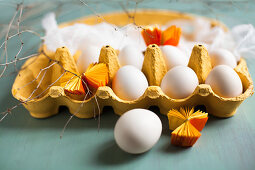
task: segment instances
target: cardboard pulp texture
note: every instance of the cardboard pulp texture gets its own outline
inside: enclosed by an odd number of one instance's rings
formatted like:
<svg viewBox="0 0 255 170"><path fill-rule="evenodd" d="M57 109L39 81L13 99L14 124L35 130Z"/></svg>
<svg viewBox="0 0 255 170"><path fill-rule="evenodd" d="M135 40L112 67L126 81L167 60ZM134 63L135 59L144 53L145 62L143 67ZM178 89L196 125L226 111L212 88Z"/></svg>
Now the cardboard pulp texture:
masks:
<svg viewBox="0 0 255 170"><path fill-rule="evenodd" d="M242 81L243 85L243 93L239 96L231 98L223 98L214 93L209 85L203 83L212 68L210 58L205 47L201 45L194 46L188 66L196 72L200 83L192 94L188 97L184 99L174 99L170 98L164 94L160 87L161 80L167 71L165 62L159 47L153 44L147 47L145 53L142 71L146 76L149 83L149 87L141 97L133 101L125 101L116 96L111 87L111 80L120 67L116 50L109 46L102 47L99 59L99 62L106 63L109 69L109 77L110 81L109 86L100 87L94 96L84 101L76 100L65 94L63 87L59 86L59 79L63 74L63 67L68 70L69 65L65 62L68 60L73 62L79 55L79 51L73 56L74 60L70 59L71 55L66 47L59 48L55 53L48 51L44 45L39 51L45 51L38 56L28 59L22 67L13 85L12 94L16 99L20 100L33 117L38 118L45 118L57 114L60 106L66 106L72 114L80 118L90 118L102 113L103 106L111 106L116 114L121 115L128 110L136 108L148 108L151 106L158 106L161 113L166 115L170 109L176 108L177 109L182 106L191 106L204 105L209 114L219 117L229 117L233 115L240 104L247 98L253 94L253 83L247 68L245 60L242 57L235 69ZM147 10L141 10L136 12L135 22L139 25L159 24L165 24L174 19L183 19L192 20L196 16L171 11ZM94 24L104 21L121 26L125 25L132 22L125 13L110 13L99 17L93 16L84 18L60 25L62 27L78 23ZM210 19L212 27L216 25L221 25L227 32L227 28L223 24Z"/></svg>

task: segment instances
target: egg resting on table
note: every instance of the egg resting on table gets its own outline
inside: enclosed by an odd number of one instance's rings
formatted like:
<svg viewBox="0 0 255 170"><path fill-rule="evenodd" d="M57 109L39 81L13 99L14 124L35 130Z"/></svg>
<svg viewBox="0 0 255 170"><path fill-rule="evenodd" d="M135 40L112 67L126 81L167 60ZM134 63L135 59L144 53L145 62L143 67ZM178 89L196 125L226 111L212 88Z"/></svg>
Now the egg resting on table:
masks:
<svg viewBox="0 0 255 170"><path fill-rule="evenodd" d="M243 91L242 81L241 80L237 73L230 67L226 65L219 65L215 67L214 67L206 79L205 83L210 85L213 91L218 95L222 97L230 98L231 97L235 97L241 95Z"/></svg>
<svg viewBox="0 0 255 170"><path fill-rule="evenodd" d="M191 95L199 83L196 73L190 68L185 66L177 66L169 70L163 78L161 84L161 88L164 93L171 98L178 99L186 98L187 97Z"/></svg>
<svg viewBox="0 0 255 170"><path fill-rule="evenodd" d="M115 140L118 146L123 150L129 153L136 154L142 153L147 151L151 149L157 142L159 139L161 135L162 129L162 125L161 121L157 115L151 111L144 109L134 109L128 111L121 116L118 120L115 126L114 130L114 134Z"/></svg>
<svg viewBox="0 0 255 170"><path fill-rule="evenodd" d="M130 100L128 101L134 100L138 98L143 95L148 86L148 82L145 76L139 69L134 66L130 65L126 65L126 66L120 68L115 75L112 82L112 88L115 94L120 98L124 100Z"/></svg>

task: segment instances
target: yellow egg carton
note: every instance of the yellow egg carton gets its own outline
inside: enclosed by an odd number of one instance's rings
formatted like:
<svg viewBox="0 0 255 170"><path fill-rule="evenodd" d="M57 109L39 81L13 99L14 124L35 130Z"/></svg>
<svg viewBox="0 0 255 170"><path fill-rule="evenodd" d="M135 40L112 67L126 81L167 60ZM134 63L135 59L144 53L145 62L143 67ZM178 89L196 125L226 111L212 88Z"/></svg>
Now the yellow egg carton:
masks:
<svg viewBox="0 0 255 170"><path fill-rule="evenodd" d="M65 94L63 87L59 86L59 79L64 71L62 67L66 68L76 66L74 61L79 54L77 53L73 56L70 55L69 50L65 47L57 49L56 53L49 52L44 45L40 50L45 51L38 56L28 59L22 67L12 87L12 93L15 98L23 102L24 107L29 110L30 114L34 117L39 118L45 118L57 114L60 106L65 106L69 108L70 113L80 118L91 118L101 113L104 106L112 106L116 114L120 115L131 109L138 108L148 108L151 106L158 106L161 113L166 115L169 110L174 108L178 108L182 106L191 106L204 105L209 114L219 117L229 117L234 115L238 106L247 98L253 94L253 83L247 68L245 60L242 57L235 70L241 78L243 85L243 93L239 96L231 98L223 98L214 93L209 85L204 84L205 79L212 68L210 58L205 47L198 45L194 46L188 66L192 68L196 73L200 83L192 94L188 97L184 99L173 99L165 95L160 87L161 80L167 71L165 62L160 49L157 45L151 45L146 48L142 71L146 76L149 83L149 86L141 97L133 101L125 101L116 96L110 86L114 75L120 67L116 50L109 46L102 47L99 59L99 63L106 63L109 69L109 86L99 87L94 96L84 101L75 99ZM164 24L175 19L185 19L192 20L196 16L171 11L153 10L136 10L135 21L137 25ZM60 25L62 27L78 23L94 24L104 21L120 26L126 25L134 21L123 12L106 14L101 17L91 16ZM212 26L219 25L227 29L224 25L214 20L210 20Z"/></svg>

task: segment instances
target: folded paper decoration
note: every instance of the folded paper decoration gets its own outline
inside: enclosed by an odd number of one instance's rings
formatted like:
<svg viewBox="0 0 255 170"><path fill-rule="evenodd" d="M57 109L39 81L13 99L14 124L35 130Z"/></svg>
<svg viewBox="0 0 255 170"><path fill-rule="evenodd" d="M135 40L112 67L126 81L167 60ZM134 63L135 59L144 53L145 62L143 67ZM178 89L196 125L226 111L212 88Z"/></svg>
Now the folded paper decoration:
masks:
<svg viewBox="0 0 255 170"><path fill-rule="evenodd" d="M67 74L69 75L63 76L62 80L61 78L61 82L60 86L64 87L64 89L66 92L78 95L84 95L85 93L81 76L71 75L71 73Z"/></svg>
<svg viewBox="0 0 255 170"><path fill-rule="evenodd" d="M99 87L107 85L108 83L109 72L107 67L106 64L102 63L96 63L90 64L85 73L82 74L78 73L78 71L77 66L76 66L74 57L72 56L71 55L68 49L64 47L63 47L56 49L56 54L55 59L60 62L65 71L63 76L60 78L59 83L60 81L60 86L64 88L65 93L71 97L77 100L84 100L88 97L92 97L90 95L86 95L86 92L93 91L97 90Z"/></svg>
<svg viewBox="0 0 255 170"><path fill-rule="evenodd" d="M181 107L179 112L178 111L174 109L170 110L168 114L167 114L169 122L169 126L170 130L173 130L171 139L171 143L175 145L182 146L193 146L198 139L201 135L200 131L203 129L208 119L208 114L198 110L198 111L194 112L194 108L189 109L191 108L185 107L186 108Z"/></svg>
<svg viewBox="0 0 255 170"><path fill-rule="evenodd" d="M112 106L116 114L121 115L128 110L136 108L147 108L153 105L159 107L162 114L167 115L170 109L177 108L184 106L189 106L204 105L208 113L218 117L229 117L234 115L239 105L247 98L253 94L253 82L247 68L246 61L241 57L235 70L241 79L243 84L243 93L239 96L231 98L227 98L221 97L214 93L209 85L203 83L204 79L208 72L208 64L204 61L208 56L206 48L201 45L194 46L189 65L196 73L199 78L201 76L200 83L192 94L188 97L184 99L174 99L170 98L164 94L159 86L162 79L166 71L164 60L160 48L154 44L148 46L145 53L143 67L143 71L149 82L149 86L142 97L134 101L127 101L119 99L115 94L110 87L111 82L115 74L120 67L116 50L109 46L102 47L99 59L99 63L105 63L109 71L109 86L99 87L94 95L85 101L75 100L66 94L59 82L54 82L64 73L57 63L48 69L43 80L38 79L34 80L41 70L49 65L49 58L43 53L35 57L29 58L25 63L17 76L12 88L12 93L15 98L24 103L24 107L29 110L30 114L34 117L39 118L45 118L57 114L60 106L64 106L68 107L70 112L80 118L91 118L101 113L105 106ZM140 26L159 24L160 25L165 25L169 22L176 19L181 19L194 20L197 16L172 11L156 10L138 10L136 13L136 24ZM128 17L125 12L103 14L104 21L119 26L128 25L131 21ZM60 25L60 27L69 26L78 23L95 24L100 22L96 16L86 16L86 17ZM67 49L63 48L51 53L50 58L58 60L69 55ZM214 20L208 19L211 23L212 27L216 25L226 28L222 23ZM40 52L44 48L44 52L48 54L46 47L39 49ZM38 85L36 92L32 93ZM78 53L74 56L79 56ZM69 70L69 68L64 69Z"/></svg>
<svg viewBox="0 0 255 170"><path fill-rule="evenodd" d="M106 64L102 63L99 63L95 64L90 64L85 73L83 73L83 77L85 80L92 88L97 89L102 86L106 86L108 84L109 78L109 72L107 67Z"/></svg>
<svg viewBox="0 0 255 170"><path fill-rule="evenodd" d="M171 137L171 144L184 147L189 147L194 145L201 135L201 133L188 121L187 121L184 123L175 130L172 132Z"/></svg>
<svg viewBox="0 0 255 170"><path fill-rule="evenodd" d="M163 31L161 30L156 26L150 26L144 27L146 28L142 30L142 35L147 46L151 44L164 45L168 45L177 46L179 42L181 34L181 28L179 28L174 25L167 28L167 29Z"/></svg>

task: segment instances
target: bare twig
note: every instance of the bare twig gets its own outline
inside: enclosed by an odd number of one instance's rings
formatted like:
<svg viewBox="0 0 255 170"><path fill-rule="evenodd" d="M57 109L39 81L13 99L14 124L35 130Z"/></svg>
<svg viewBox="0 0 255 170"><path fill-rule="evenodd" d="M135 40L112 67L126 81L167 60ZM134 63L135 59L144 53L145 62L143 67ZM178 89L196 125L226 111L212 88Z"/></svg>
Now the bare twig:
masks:
<svg viewBox="0 0 255 170"><path fill-rule="evenodd" d="M10 29L15 19L15 18L17 15L20 8L20 3L19 5L18 3L17 8L8 26L7 32L5 37L5 41L7 41L9 37L9 35ZM9 42L6 42L4 47L4 51L3 55L5 55L5 61L7 64L8 60L8 56L7 43ZM0 79L1 78L6 70L6 69L8 65L5 65L4 69L3 70L0 75Z"/></svg>

